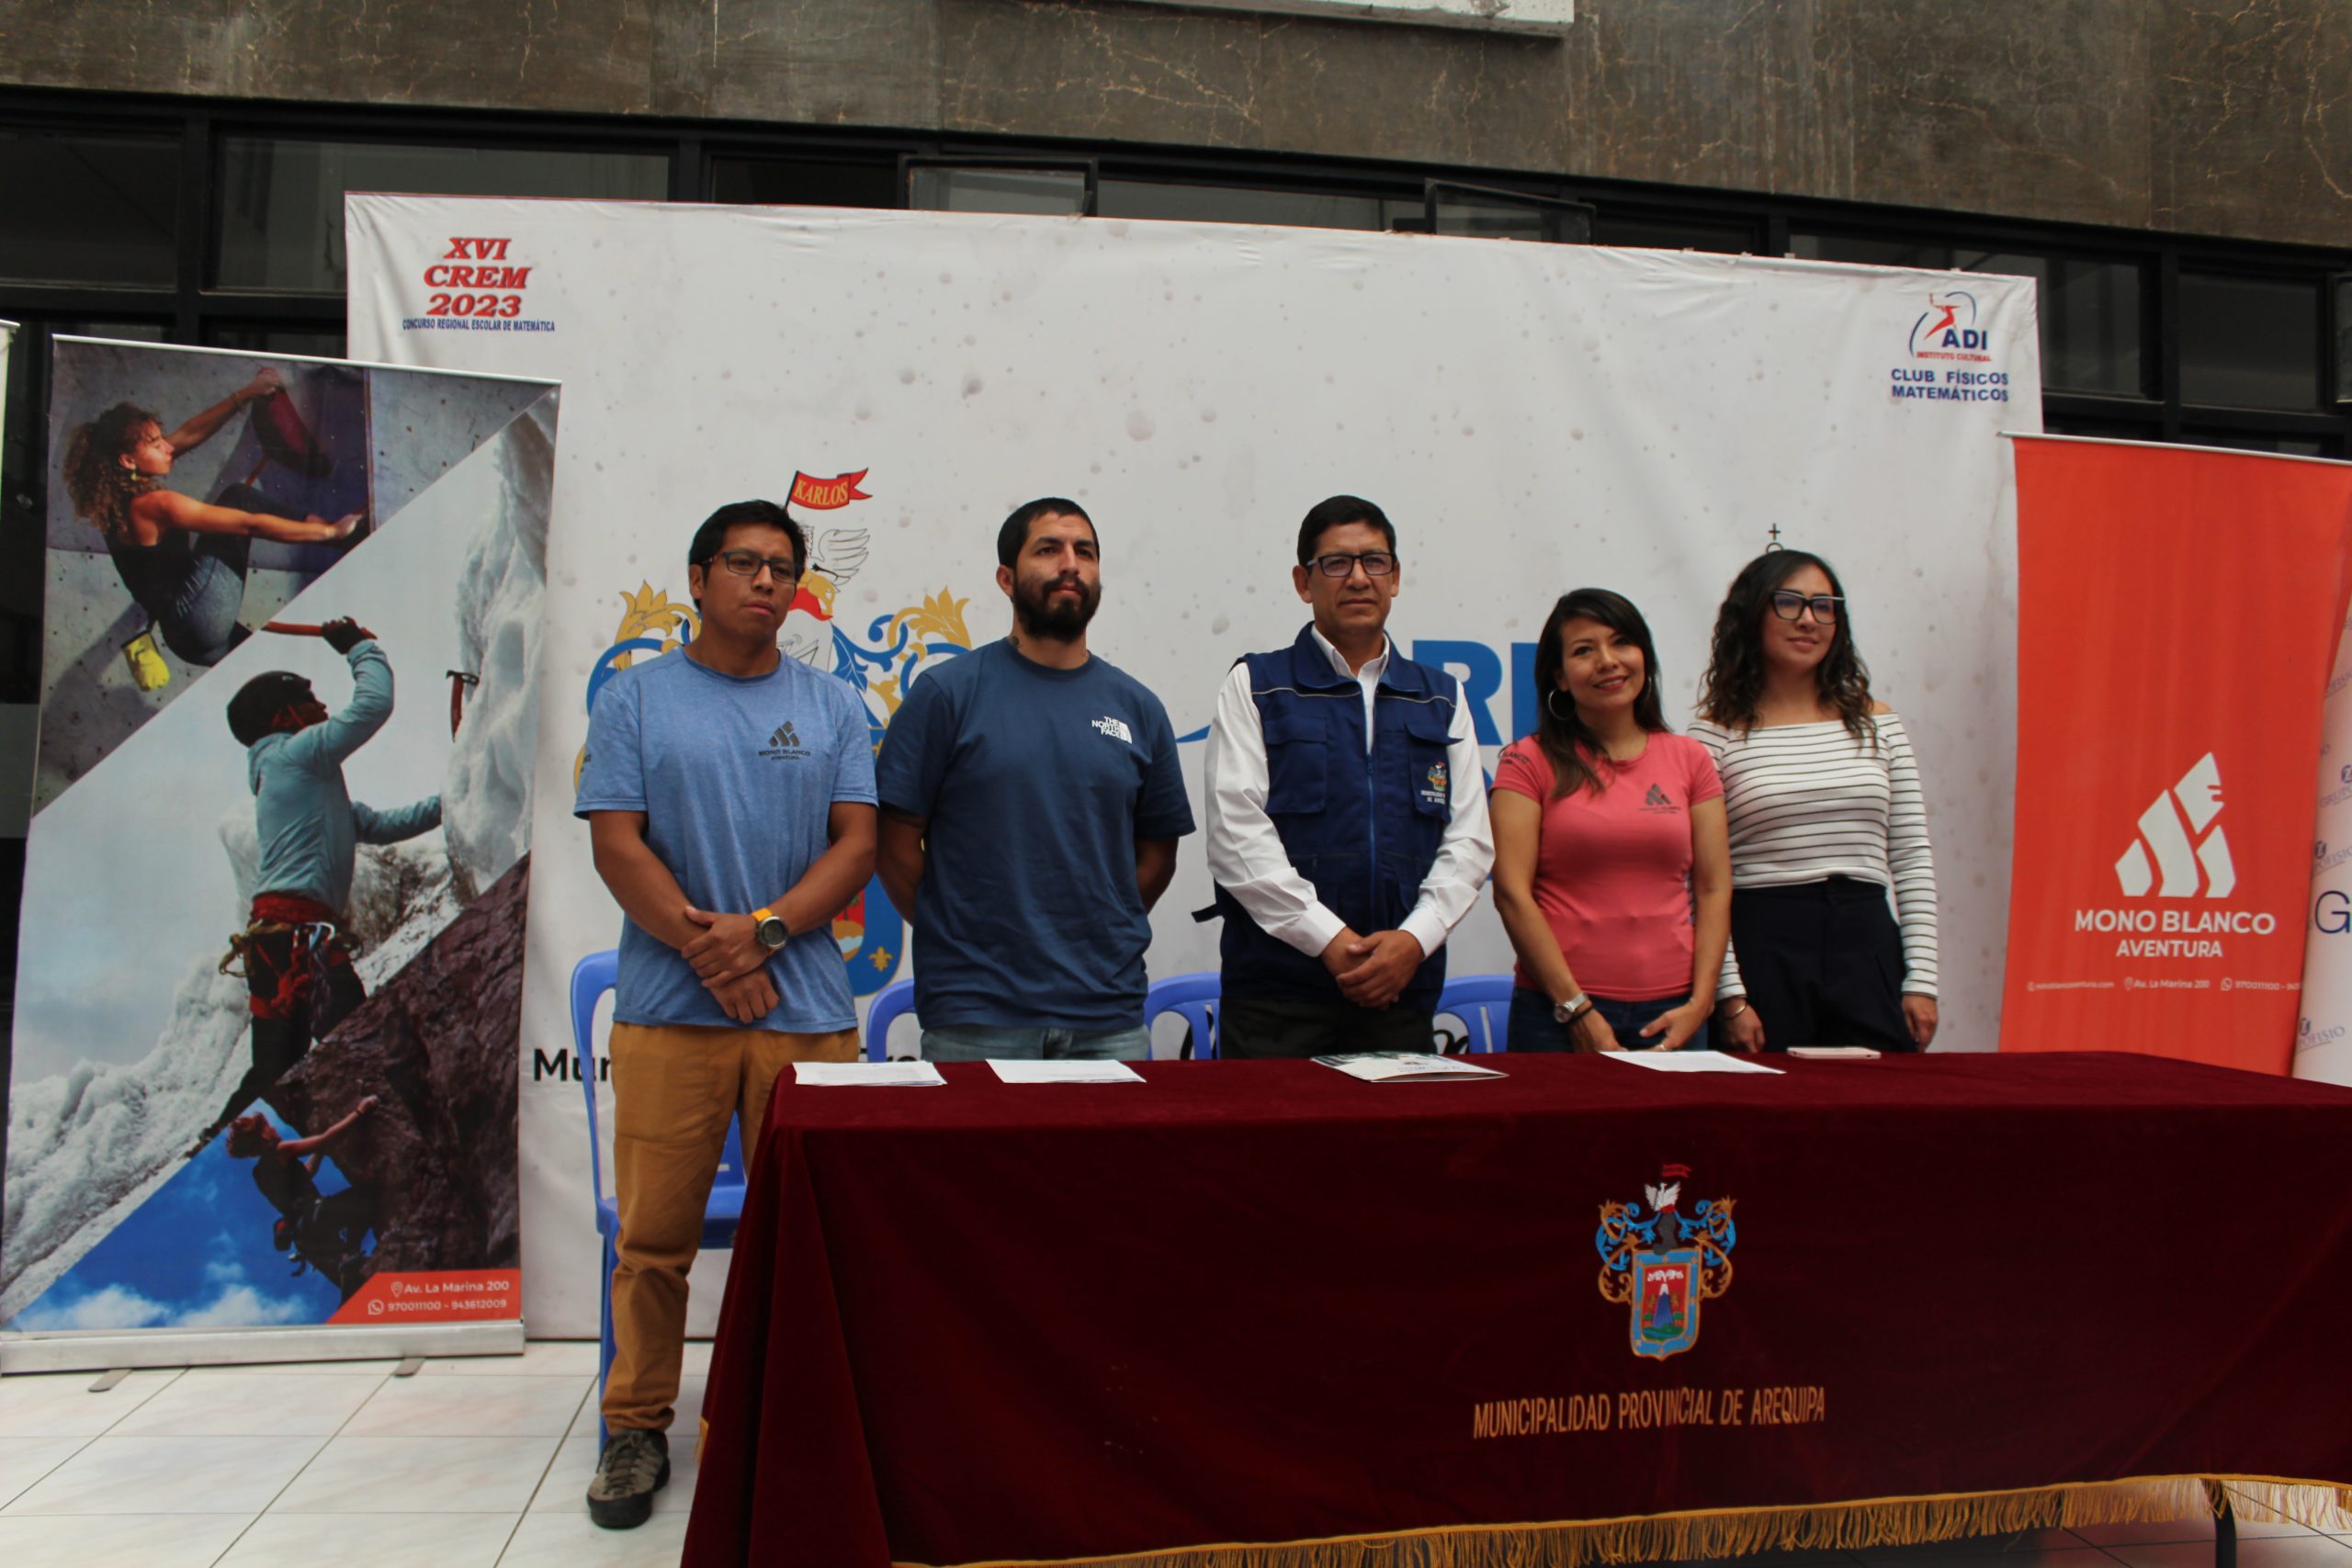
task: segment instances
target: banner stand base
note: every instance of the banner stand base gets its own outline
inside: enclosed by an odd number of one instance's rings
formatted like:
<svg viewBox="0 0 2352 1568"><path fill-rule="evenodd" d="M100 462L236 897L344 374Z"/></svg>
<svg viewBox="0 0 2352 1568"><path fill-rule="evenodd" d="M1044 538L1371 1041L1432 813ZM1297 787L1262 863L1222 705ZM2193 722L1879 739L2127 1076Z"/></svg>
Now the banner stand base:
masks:
<svg viewBox="0 0 2352 1568"><path fill-rule="evenodd" d="M456 1324L243 1329L194 1333L80 1331L0 1333L0 1374L255 1364L277 1362L520 1355L525 1348L525 1327L518 1320Z"/></svg>

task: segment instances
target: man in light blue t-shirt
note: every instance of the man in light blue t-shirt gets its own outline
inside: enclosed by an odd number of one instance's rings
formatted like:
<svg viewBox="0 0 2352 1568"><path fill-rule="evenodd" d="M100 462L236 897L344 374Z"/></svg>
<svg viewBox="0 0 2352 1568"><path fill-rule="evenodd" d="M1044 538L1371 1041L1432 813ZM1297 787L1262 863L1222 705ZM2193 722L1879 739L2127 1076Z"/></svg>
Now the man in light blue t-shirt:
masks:
<svg viewBox="0 0 2352 1568"><path fill-rule="evenodd" d="M730 1117L741 1115L746 1160L755 1157L772 1087L791 1061L854 1059L857 1044L850 983L830 925L873 874L876 815L871 734L863 703L847 682L780 655L775 639L807 558L803 532L781 506L752 501L719 508L698 530L688 553L688 580L702 622L684 651L637 664L610 679L594 699L574 811L589 821L597 870L624 912L609 1063L615 1099L615 1186L621 1224L611 1295L616 1353L602 1402L610 1436L587 1497L593 1520L610 1529L641 1525L669 1472L666 1437L681 1372L689 1270Z"/></svg>
<svg viewBox="0 0 2352 1568"><path fill-rule="evenodd" d="M1013 605L1013 635L940 664L914 682L888 730L877 765L881 875L896 905L911 912L916 1009L926 1059L1143 1057L1149 1054L1143 1017L1149 909L1173 876L1177 840L1193 829L1171 728L1161 702L1138 682L1087 650L1086 627L1100 602L1099 546L1091 521L1075 502L1049 497L1018 508L1000 529L998 583Z"/></svg>

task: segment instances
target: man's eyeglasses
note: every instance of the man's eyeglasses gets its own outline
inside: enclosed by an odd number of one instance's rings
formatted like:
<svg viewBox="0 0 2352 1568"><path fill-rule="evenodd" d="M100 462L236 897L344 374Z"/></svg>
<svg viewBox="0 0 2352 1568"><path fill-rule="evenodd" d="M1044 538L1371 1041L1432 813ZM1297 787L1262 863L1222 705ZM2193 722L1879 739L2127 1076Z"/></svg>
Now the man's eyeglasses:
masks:
<svg viewBox="0 0 2352 1568"><path fill-rule="evenodd" d="M797 581L801 574L797 563L787 558L767 558L749 550L729 550L717 553L712 558L732 575L754 580L763 566L771 571L775 581L782 582Z"/></svg>
<svg viewBox="0 0 2352 1568"><path fill-rule="evenodd" d="M1770 595L1770 607L1781 619L1797 621L1804 609L1810 607L1817 622L1833 623L1840 617L1843 597L1825 594L1809 596L1791 590L1779 590Z"/></svg>
<svg viewBox="0 0 2352 1568"><path fill-rule="evenodd" d="M1396 571L1397 558L1393 552L1372 551L1356 554L1332 553L1315 557L1310 563L1322 576L1346 579L1360 563L1367 577L1383 577Z"/></svg>

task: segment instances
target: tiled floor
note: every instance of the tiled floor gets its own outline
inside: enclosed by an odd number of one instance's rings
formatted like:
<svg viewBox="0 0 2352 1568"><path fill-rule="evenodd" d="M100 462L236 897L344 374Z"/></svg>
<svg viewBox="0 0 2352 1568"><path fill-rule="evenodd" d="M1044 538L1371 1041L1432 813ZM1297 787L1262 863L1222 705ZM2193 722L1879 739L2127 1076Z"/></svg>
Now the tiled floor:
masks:
<svg viewBox="0 0 2352 1568"><path fill-rule="evenodd" d="M395 1378L391 1360L134 1372L106 1393L91 1393L92 1372L0 1378L0 1562L8 1567L270 1568L330 1562L375 1568L668 1565L677 1562L695 1479L689 1419L681 1421L672 1478L649 1525L632 1532L600 1531L586 1519L582 1496L597 1452L594 1343L537 1342L515 1356L430 1361L413 1378ZM690 1344L679 1409L699 1410L709 1346Z"/></svg>
<svg viewBox="0 0 2352 1568"><path fill-rule="evenodd" d="M595 1459L594 1344L543 1341L519 1357L430 1361L413 1378L394 1378L392 1361L136 1372L105 1393L89 1393L90 1372L0 1379L0 1562L8 1567L305 1568L322 1561L376 1568L587 1568L676 1562L695 1486L689 1421L682 1419L672 1479L648 1525L632 1532L604 1532L587 1521L582 1496ZM1786 1554L1740 1560L1753 1568L2211 1568L2212 1521L2209 1520L2046 1530L1908 1549ZM2302 1525L2240 1522L2239 1568L2352 1568L2352 1536L2333 1536ZM700 1409L708 1346L690 1345L680 1411Z"/></svg>

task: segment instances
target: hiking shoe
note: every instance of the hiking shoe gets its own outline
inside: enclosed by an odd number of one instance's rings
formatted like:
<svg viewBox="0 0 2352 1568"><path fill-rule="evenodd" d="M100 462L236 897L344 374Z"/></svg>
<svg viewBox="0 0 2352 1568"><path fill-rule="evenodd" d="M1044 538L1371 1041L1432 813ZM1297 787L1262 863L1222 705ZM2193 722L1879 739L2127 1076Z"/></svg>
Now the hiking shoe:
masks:
<svg viewBox="0 0 2352 1568"><path fill-rule="evenodd" d="M650 1517L653 1494L668 1483L671 1472L665 1433L656 1429L631 1429L614 1430L604 1447L596 1474L587 1491L588 1510L594 1523L607 1529L637 1529Z"/></svg>

